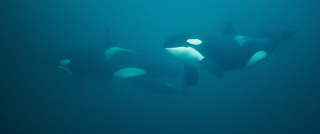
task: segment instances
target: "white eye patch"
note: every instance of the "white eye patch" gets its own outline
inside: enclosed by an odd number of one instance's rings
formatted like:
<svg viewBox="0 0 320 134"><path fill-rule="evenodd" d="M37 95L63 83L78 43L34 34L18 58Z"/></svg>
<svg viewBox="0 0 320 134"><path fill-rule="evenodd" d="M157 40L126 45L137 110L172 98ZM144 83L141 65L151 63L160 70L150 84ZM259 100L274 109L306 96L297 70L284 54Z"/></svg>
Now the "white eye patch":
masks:
<svg viewBox="0 0 320 134"><path fill-rule="evenodd" d="M65 65L65 66L69 64L70 62L70 60L68 59L64 59L66 60L61 60L60 63L61 65Z"/></svg>
<svg viewBox="0 0 320 134"><path fill-rule="evenodd" d="M202 41L199 39L188 39L187 42L193 45L198 45L202 44Z"/></svg>

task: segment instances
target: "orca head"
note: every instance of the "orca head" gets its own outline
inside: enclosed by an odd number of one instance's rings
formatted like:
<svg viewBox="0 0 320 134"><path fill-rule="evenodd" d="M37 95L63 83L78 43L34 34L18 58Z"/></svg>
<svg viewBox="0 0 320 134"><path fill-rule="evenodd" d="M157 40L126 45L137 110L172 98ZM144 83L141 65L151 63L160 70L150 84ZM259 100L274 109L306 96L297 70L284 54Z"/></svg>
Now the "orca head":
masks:
<svg viewBox="0 0 320 134"><path fill-rule="evenodd" d="M196 67L199 66L199 62L205 57L198 51L198 49L203 43L203 41L201 37L195 36L183 34L184 35L179 35L168 37L163 46L167 53L168 53L178 60L185 64Z"/></svg>
<svg viewBox="0 0 320 134"><path fill-rule="evenodd" d="M168 37L164 44L164 48L169 48L186 47L190 47L200 45L202 44L202 39L201 41L200 37L194 36L192 35L182 34L180 35L179 35Z"/></svg>

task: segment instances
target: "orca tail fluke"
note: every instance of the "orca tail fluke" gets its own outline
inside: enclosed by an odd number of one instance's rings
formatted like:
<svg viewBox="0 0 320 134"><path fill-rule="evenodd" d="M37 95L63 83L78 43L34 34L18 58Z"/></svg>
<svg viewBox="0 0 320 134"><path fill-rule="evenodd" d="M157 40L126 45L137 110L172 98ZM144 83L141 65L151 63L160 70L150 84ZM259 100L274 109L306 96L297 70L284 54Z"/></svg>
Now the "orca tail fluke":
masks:
<svg viewBox="0 0 320 134"><path fill-rule="evenodd" d="M281 43L280 42L290 38L296 34L297 32L297 30L284 30L280 32L276 32L278 33L276 35L274 31L265 31L264 29L263 33L266 37L272 39L272 40L274 43L275 44Z"/></svg>
<svg viewBox="0 0 320 134"><path fill-rule="evenodd" d="M290 38L296 34L297 32L297 30L284 30L280 32L279 33L278 31L276 35L275 32L269 31L263 31L263 33L266 37L270 39L271 43L266 50L269 52L275 51L274 50L279 43Z"/></svg>

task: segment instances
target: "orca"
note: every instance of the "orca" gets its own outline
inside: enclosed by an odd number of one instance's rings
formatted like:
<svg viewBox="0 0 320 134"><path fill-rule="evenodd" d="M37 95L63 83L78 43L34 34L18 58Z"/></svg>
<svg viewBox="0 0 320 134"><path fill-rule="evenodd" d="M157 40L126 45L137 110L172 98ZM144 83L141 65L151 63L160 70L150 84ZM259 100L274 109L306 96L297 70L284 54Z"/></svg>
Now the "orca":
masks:
<svg viewBox="0 0 320 134"><path fill-rule="evenodd" d="M259 62L269 56L275 49L278 44L283 41L295 35L297 31L291 30L285 30L277 34L265 34L267 38L265 39L261 39L243 36L236 33L232 25L232 21L229 21L226 26L221 36L214 37L210 36L195 35L189 34L183 34L172 36L167 38L163 46L164 46L165 51L171 55L176 59L184 64L184 76L185 80L190 87L192 87L196 85L199 75L196 69L204 69L208 71L216 76L221 78L224 77L224 71L235 70L243 68Z"/></svg>
<svg viewBox="0 0 320 134"><path fill-rule="evenodd" d="M49 60L49 64L53 67L68 73L72 74L76 88L80 88L76 90L81 90L83 78L87 78L97 80L129 80L138 87L145 88L150 88L149 91L153 89L157 90L164 89L163 93L164 92L173 92L169 90L176 90L175 88L171 88L164 83L160 83L155 80L155 78L165 77L174 78L178 78L182 74L182 70L179 66L175 66L164 61L157 59L145 55L132 50L125 49L120 47L116 47L111 40L110 30L109 28L106 32L103 43L98 47L70 54L61 58L57 58ZM149 84L151 86L139 86L143 83Z"/></svg>

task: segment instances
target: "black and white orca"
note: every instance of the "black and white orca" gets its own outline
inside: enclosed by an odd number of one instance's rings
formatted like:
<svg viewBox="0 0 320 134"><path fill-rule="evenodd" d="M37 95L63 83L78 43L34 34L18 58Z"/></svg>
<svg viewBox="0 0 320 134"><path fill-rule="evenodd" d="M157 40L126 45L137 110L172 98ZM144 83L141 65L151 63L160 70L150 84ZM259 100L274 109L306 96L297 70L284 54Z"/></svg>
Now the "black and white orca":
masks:
<svg viewBox="0 0 320 134"><path fill-rule="evenodd" d="M63 71L73 75L77 89L82 87L78 86L82 83L82 78L96 79L107 80L128 80L132 82L136 87L141 88L150 88L149 91L154 89L157 90L164 89L163 92L165 91L169 93L181 88L176 88L166 83L162 83L155 80L157 78L165 77L174 78L178 78L182 73L182 68L170 64L164 61L152 58L137 52L130 50L114 46L111 40L110 31L111 30L107 30L104 40L101 46L92 49L79 52L73 54L67 57L63 58L59 58L54 60L50 60L50 65Z"/></svg>
<svg viewBox="0 0 320 134"><path fill-rule="evenodd" d="M243 36L236 34L232 26L232 21L227 23L227 24L221 36L217 37L194 35L190 35L186 34L178 35L167 38L164 44L165 51L167 52L178 60L185 64L184 69L184 76L185 80L190 87L195 86L197 82L199 76L196 68L204 69L208 71L217 76L222 78L224 75L223 71L234 70L240 69L247 66L254 64L264 59L272 53L276 47L280 42L289 38L297 32L288 30L283 31L278 34L273 36L269 34L268 36L266 33L267 39L260 39L249 37Z"/></svg>

